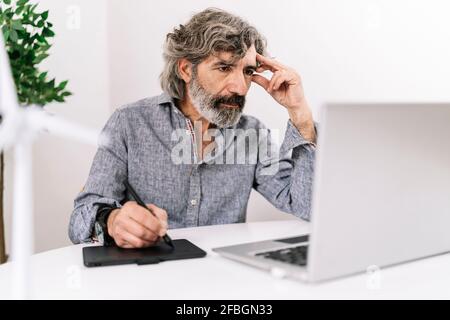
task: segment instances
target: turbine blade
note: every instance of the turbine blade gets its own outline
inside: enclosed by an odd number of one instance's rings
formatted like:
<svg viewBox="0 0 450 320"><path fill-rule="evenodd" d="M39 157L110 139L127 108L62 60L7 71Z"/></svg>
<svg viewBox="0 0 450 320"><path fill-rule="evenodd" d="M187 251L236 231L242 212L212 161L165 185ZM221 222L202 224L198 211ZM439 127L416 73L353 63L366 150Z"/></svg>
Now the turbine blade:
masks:
<svg viewBox="0 0 450 320"><path fill-rule="evenodd" d="M101 130L90 129L78 124L56 116L48 114L46 111L38 107L29 107L27 110L27 123L36 130L39 131L43 130L51 134L67 138L84 143L96 146L98 145L99 137Z"/></svg>

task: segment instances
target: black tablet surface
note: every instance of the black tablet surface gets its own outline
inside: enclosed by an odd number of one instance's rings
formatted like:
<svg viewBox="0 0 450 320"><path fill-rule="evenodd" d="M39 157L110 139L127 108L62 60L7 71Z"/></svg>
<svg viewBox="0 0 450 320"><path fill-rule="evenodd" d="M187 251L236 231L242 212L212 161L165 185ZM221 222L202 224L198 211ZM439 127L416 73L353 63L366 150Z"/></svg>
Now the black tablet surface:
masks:
<svg viewBox="0 0 450 320"><path fill-rule="evenodd" d="M125 249L114 246L92 246L83 248L83 257L85 267L107 266L112 265L131 264L135 263L139 265L159 263L164 261L184 259L194 258L198 258L206 256L206 252L185 239L173 240L174 250L164 242L160 242L154 246L146 248L134 249Z"/></svg>

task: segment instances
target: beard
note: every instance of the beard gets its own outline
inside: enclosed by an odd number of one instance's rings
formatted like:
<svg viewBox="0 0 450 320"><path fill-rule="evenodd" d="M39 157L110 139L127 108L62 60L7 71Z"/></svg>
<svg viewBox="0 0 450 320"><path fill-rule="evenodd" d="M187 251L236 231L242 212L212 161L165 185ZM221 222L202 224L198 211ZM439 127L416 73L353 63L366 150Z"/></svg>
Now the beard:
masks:
<svg viewBox="0 0 450 320"><path fill-rule="evenodd" d="M198 81L196 76L194 75L189 87L189 96L195 108L200 114L203 117L211 123L215 124L217 127L222 128L233 126L239 122L245 103L245 96L236 95L226 96L212 95L205 90ZM227 107L222 104L230 105L234 107Z"/></svg>

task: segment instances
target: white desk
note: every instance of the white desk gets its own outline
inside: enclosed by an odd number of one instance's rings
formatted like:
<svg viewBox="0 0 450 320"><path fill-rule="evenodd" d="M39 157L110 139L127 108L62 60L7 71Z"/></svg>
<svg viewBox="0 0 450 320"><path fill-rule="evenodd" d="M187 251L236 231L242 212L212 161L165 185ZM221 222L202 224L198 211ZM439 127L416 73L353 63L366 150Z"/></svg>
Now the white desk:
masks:
<svg viewBox="0 0 450 320"><path fill-rule="evenodd" d="M209 253L206 258L164 262L159 264L142 266L132 265L91 268L84 267L82 259L82 245L71 246L34 255L32 259L32 298L45 299L280 299L345 299L438 298L450 299L450 254L438 256L388 268L382 270L378 289L369 283L369 275L363 274L316 285L307 284L285 279L277 279L268 273L221 257L210 250L215 247L246 242L293 236L309 231L308 223L294 220L262 222L170 230L170 234L173 239L186 238ZM0 299L9 299L11 294L10 288L12 264L8 263L0 266Z"/></svg>

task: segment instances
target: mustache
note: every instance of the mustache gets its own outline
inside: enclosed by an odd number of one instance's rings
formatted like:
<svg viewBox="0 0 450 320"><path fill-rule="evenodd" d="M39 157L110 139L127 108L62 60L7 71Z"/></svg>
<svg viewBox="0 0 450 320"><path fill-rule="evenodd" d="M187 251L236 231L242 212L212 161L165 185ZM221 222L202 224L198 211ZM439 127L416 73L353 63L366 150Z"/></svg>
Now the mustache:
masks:
<svg viewBox="0 0 450 320"><path fill-rule="evenodd" d="M217 108L221 103L226 104L237 105L242 109L245 104L245 96L237 95L232 95L234 96L224 97L219 97L215 99L214 106Z"/></svg>

